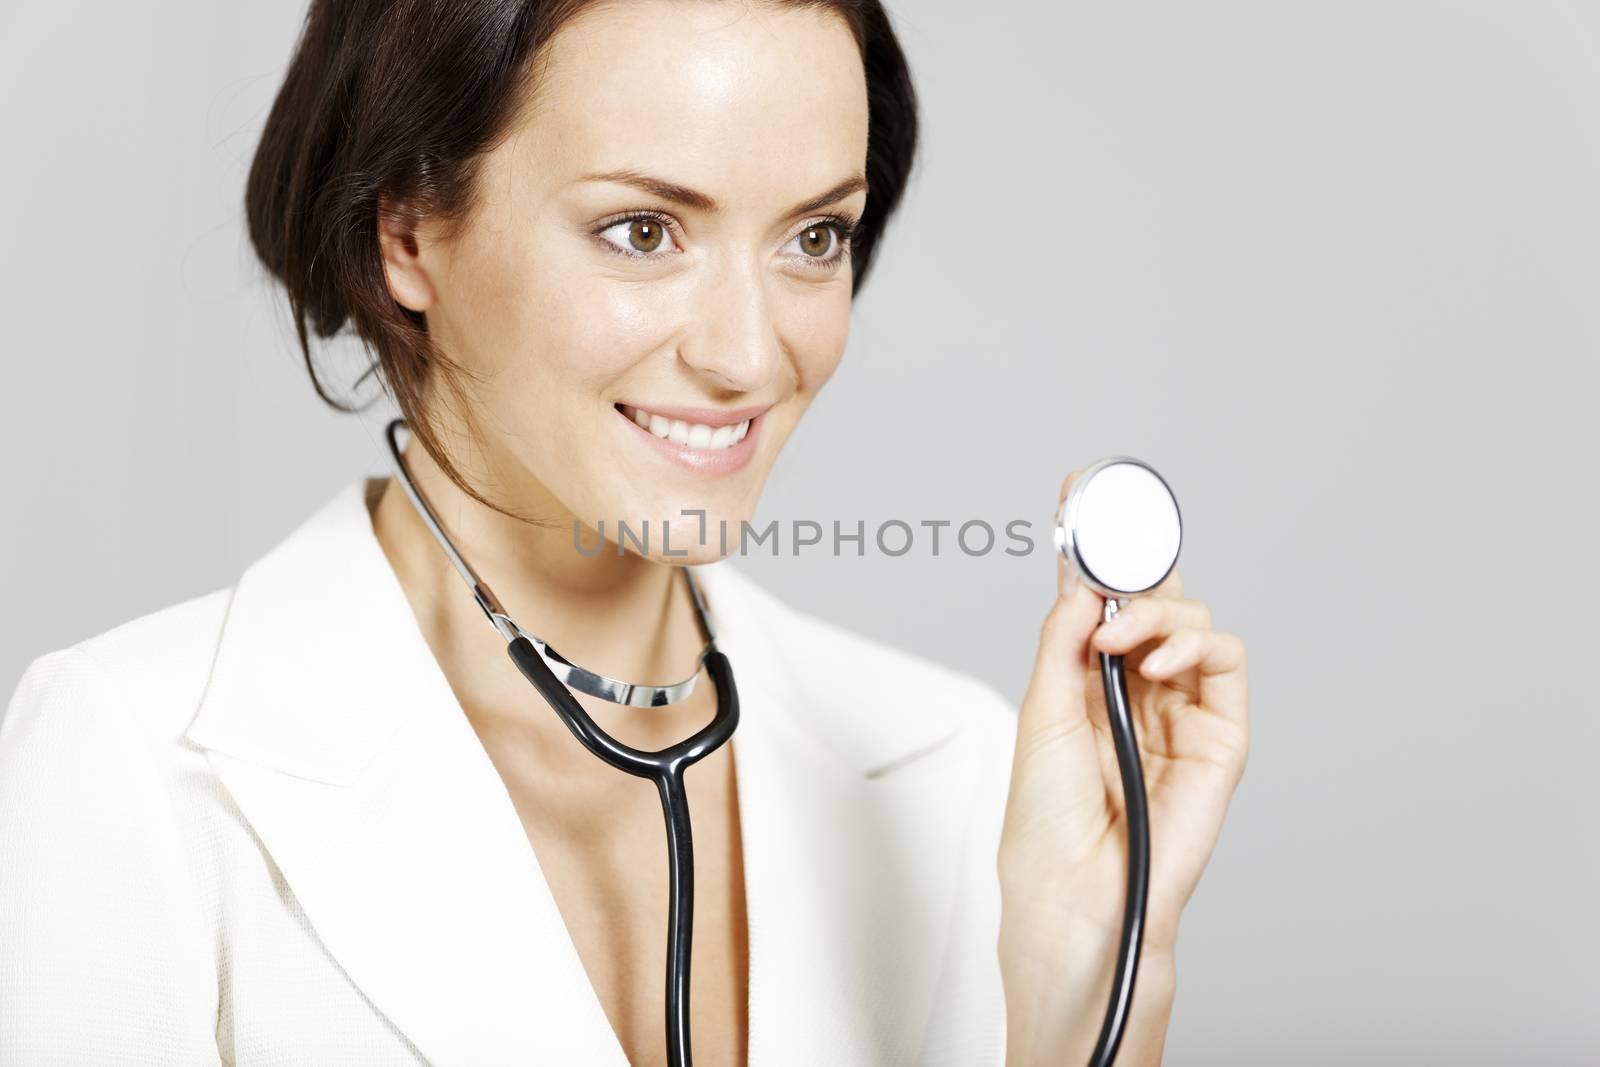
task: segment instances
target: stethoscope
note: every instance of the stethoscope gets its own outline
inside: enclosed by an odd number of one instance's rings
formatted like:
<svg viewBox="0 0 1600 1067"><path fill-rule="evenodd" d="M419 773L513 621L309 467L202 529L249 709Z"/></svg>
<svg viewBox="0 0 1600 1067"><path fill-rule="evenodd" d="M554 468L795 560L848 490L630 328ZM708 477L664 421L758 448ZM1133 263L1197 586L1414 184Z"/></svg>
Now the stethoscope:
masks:
<svg viewBox="0 0 1600 1067"><path fill-rule="evenodd" d="M1181 514L1171 488L1151 466L1131 457L1115 456L1091 464L1075 480L1056 517L1055 545L1087 586L1105 598L1102 622L1109 622L1131 598L1150 592L1168 576L1177 562L1182 536ZM1127 1023L1142 944L1150 863L1150 840L1148 808L1138 747L1129 707L1123 656L1100 652L1099 657L1110 730L1118 762L1124 801L1128 852L1127 893L1111 996L1099 1038L1090 1059L1091 1067L1108 1067L1114 1060Z"/></svg>
<svg viewBox="0 0 1600 1067"><path fill-rule="evenodd" d="M666 1013L669 1065L691 1067L689 992L693 903L692 839L683 772L731 738L739 720L738 695L729 661L716 646L700 589L689 567L682 568L706 643L689 678L667 685L622 682L582 668L518 625L456 549L413 480L397 437L404 419L390 421L385 436L403 490L498 633L506 640L509 656L587 749L614 767L657 783L666 822L670 870ZM1181 519L1174 494L1152 467L1129 457L1111 457L1089 466L1076 480L1057 514L1054 543L1085 584L1105 598L1104 620L1108 622L1127 601L1158 586L1175 566L1181 541ZM1108 1067L1113 1063L1128 1017L1142 940L1149 871L1149 834L1147 804L1121 655L1099 654L1108 711L1123 787L1129 851L1127 900L1111 998L1091 1066ZM691 694L703 663L717 688L717 711L711 723L684 741L652 753L623 745L600 728L575 700L567 687L628 707L656 707L679 702Z"/></svg>
<svg viewBox="0 0 1600 1067"><path fill-rule="evenodd" d="M670 871L666 1004L668 1059L672 1067L690 1067L690 968L693 921L693 859L691 825L684 779L685 771L731 738L739 721L739 702L731 665L716 645L700 589L689 567L682 568L705 641L692 674L680 682L664 685L623 682L580 667L512 620L489 588L460 555L416 485L405 462L396 433L406 425L402 418L389 422L385 436L404 491L494 627L507 642L509 656L586 748L613 767L656 782L666 822ZM703 663L716 687L717 711L709 724L685 740L651 753L623 744L601 729L572 696L569 687L613 703L642 708L658 707L683 701L693 690Z"/></svg>

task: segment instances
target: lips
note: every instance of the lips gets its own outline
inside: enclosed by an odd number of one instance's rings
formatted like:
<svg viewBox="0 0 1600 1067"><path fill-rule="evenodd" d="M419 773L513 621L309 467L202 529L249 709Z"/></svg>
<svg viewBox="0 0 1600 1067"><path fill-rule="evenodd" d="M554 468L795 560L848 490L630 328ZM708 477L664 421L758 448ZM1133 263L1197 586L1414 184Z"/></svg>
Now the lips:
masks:
<svg viewBox="0 0 1600 1067"><path fill-rule="evenodd" d="M754 454L764 416L770 405L728 410L705 408L646 406L618 403L613 407L626 424L630 437L638 441L653 454L683 469L702 475L728 474L743 468Z"/></svg>
<svg viewBox="0 0 1600 1067"><path fill-rule="evenodd" d="M747 417L735 422L693 421L638 407L619 405L621 413L659 439L669 440L675 444L699 450L719 451L729 448L745 438L752 420Z"/></svg>

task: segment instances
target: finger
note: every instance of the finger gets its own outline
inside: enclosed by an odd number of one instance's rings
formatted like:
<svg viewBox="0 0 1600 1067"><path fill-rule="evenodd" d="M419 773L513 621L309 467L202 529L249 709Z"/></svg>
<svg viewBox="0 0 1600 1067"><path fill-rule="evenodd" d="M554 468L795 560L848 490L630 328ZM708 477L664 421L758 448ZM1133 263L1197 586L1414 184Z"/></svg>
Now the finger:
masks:
<svg viewBox="0 0 1600 1067"><path fill-rule="evenodd" d="M1183 599L1183 580L1178 567L1174 566L1165 579L1151 590L1148 595L1160 598Z"/></svg>
<svg viewBox="0 0 1600 1067"><path fill-rule="evenodd" d="M1247 656L1243 641L1235 634L1197 628L1181 628L1174 632L1138 666L1140 674L1152 680L1162 680L1198 668L1200 677L1198 696L1199 704L1243 726L1247 717Z"/></svg>
<svg viewBox="0 0 1600 1067"><path fill-rule="evenodd" d="M1019 744L1027 737L1031 744L1049 735L1060 735L1086 722L1085 679L1088 660L1088 639L1099 618L1103 600L1079 581L1069 592L1057 596L1043 622L1032 675L1019 712Z"/></svg>
<svg viewBox="0 0 1600 1067"><path fill-rule="evenodd" d="M1067 592L1067 582L1071 573L1070 566L1063 554L1059 550L1056 554L1058 594L1063 594ZM1065 500L1075 479L1081 474L1081 469L1075 469L1068 474L1061 486L1058 498L1058 508Z"/></svg>
<svg viewBox="0 0 1600 1067"><path fill-rule="evenodd" d="M1091 644L1096 649L1113 654L1125 654L1151 639L1166 637L1182 627L1209 629L1212 621L1210 609L1203 601L1146 597L1132 601L1118 612L1112 620L1101 625L1092 636Z"/></svg>
<svg viewBox="0 0 1600 1067"><path fill-rule="evenodd" d="M1175 630L1142 660L1138 672L1149 679L1165 679L1177 674L1194 669L1204 658L1209 637L1214 636L1213 631L1190 627Z"/></svg>
<svg viewBox="0 0 1600 1067"><path fill-rule="evenodd" d="M1060 503L1064 502L1070 491L1072 484L1081 473L1082 468L1071 470L1065 478L1060 488L1058 499L1058 508Z"/></svg>
<svg viewBox="0 0 1600 1067"><path fill-rule="evenodd" d="M1085 688L1088 638L1100 616L1103 600L1079 581L1057 595L1043 621L1033 670L1019 710L1010 788L1006 811L1007 837L1013 839L1018 826L1047 825L1059 830L1068 823L1076 829L1069 837L1080 842L1096 841L1108 817L1108 771L1100 751L1099 732L1089 717ZM1063 500L1078 472L1072 472L1061 487ZM1064 575L1058 562L1058 580Z"/></svg>
<svg viewBox="0 0 1600 1067"><path fill-rule="evenodd" d="M1248 682L1247 653L1244 641L1238 635L1227 632L1213 632L1198 665L1200 669L1200 703L1242 727L1246 727L1248 722Z"/></svg>

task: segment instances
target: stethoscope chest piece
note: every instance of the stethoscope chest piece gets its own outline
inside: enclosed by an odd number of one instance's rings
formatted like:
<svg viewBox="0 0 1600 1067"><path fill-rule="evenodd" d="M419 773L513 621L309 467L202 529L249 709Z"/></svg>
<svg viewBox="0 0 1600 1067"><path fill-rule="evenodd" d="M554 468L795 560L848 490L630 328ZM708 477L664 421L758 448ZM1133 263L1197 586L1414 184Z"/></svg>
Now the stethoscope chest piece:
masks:
<svg viewBox="0 0 1600 1067"><path fill-rule="evenodd" d="M1150 591L1165 579L1177 562L1182 538L1182 521L1176 498L1165 480L1149 465L1132 457L1116 456L1093 463L1076 478L1058 512L1054 534L1056 546L1087 586L1105 598L1128 598Z"/></svg>

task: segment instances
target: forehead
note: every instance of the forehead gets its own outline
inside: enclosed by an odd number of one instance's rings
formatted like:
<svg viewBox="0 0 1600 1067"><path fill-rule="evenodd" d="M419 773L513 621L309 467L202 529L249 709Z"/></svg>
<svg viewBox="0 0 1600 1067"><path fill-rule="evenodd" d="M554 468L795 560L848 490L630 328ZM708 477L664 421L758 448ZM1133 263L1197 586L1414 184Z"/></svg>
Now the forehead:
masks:
<svg viewBox="0 0 1600 1067"><path fill-rule="evenodd" d="M515 138L555 183L587 171L636 168L698 188L733 203L756 187L797 200L860 170L867 146L868 104L860 52L846 22L826 8L729 0L632 0L595 4L565 26L544 48L533 72L536 94Z"/></svg>

